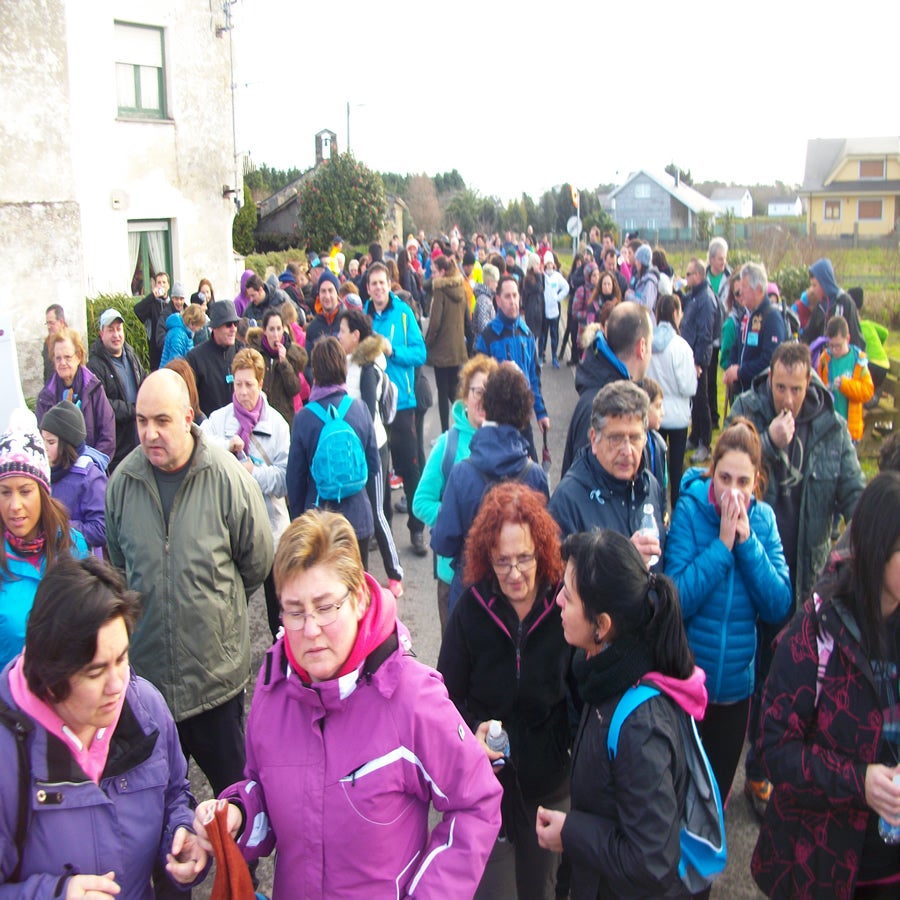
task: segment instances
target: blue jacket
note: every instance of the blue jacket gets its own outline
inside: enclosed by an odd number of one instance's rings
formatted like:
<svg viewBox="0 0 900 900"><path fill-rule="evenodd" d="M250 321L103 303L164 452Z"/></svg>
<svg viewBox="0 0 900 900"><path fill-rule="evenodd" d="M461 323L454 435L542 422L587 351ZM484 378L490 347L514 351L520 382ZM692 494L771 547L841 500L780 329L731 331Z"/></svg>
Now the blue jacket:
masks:
<svg viewBox="0 0 900 900"><path fill-rule="evenodd" d="M534 396L535 417L539 420L547 416L536 365L536 346L534 337L524 320L520 317L513 321L499 312L476 339L476 351L495 358L499 362L513 361L525 375Z"/></svg>
<svg viewBox="0 0 900 900"><path fill-rule="evenodd" d="M563 537L583 531L611 529L629 538L640 529L644 503L651 503L660 533L660 545L665 547L664 510L663 491L657 479L648 471L646 454L634 481L628 482L615 478L603 469L588 445L577 452L573 463L558 485L547 508L560 527Z"/></svg>
<svg viewBox="0 0 900 900"><path fill-rule="evenodd" d="M766 296L754 312L746 311L739 334L732 347L731 363L739 366L738 374L742 392L749 390L754 379L769 367L771 358L776 346L787 338L786 327L780 309L773 307Z"/></svg>
<svg viewBox="0 0 900 900"><path fill-rule="evenodd" d="M425 364L427 352L425 342L412 309L394 293L390 293L388 303L382 312L377 312L371 300L366 303L365 311L372 318L373 330L389 340L393 351L387 360L387 375L398 388L398 410L415 408L416 402L414 387L414 369Z"/></svg>
<svg viewBox="0 0 900 900"><path fill-rule="evenodd" d="M693 468L684 475L665 550L665 573L673 579L678 588L687 635L698 665L706 672L710 703L729 703L746 699L753 691L755 674L756 628L757 619L776 624L789 613L793 599L788 568L785 560L773 510L767 503L752 500L748 514L751 536L742 544L736 541L732 552L719 540L720 516L708 498L709 480L704 469Z"/></svg>
<svg viewBox="0 0 900 900"><path fill-rule="evenodd" d="M150 880L155 865L164 865L175 832L180 825L192 830L193 803L188 784L186 764L175 724L158 690L131 672L123 708L112 736L106 766L98 784L87 778L60 740L37 723L27 743L31 772L31 801L19 884L0 887L0 896L46 900L65 896L68 875L114 873L123 898L151 900L155 895ZM0 884L4 883L16 867L17 856L13 833L19 787L14 736L6 727L0 727L0 754L6 763L0 769L0 849ZM9 687L7 671L0 680L0 695L9 706L16 709Z"/></svg>
<svg viewBox="0 0 900 900"><path fill-rule="evenodd" d="M24 645L25 627L38 585L46 569L46 557L42 556L37 568L29 561L16 555L9 543L5 541L5 552L10 575L0 574L0 667L5 666L10 660L21 652ZM74 544L74 557L80 559L88 556L88 547L82 535L73 528L70 533Z"/></svg>
<svg viewBox="0 0 900 900"><path fill-rule="evenodd" d="M194 336L183 320L180 313L170 313L165 322L166 330L160 365L164 366L173 359L185 356L194 346Z"/></svg>
<svg viewBox="0 0 900 900"><path fill-rule="evenodd" d="M454 558L454 576L451 585L450 601L451 609L462 592L463 549L467 535L480 507L483 495L496 482L517 478L525 485L550 497L547 477L539 465L529 461L527 442L513 425L497 425L487 422L471 437L469 458L455 463L448 477L437 519L431 531L431 548L439 555ZM479 472L485 473L492 481L486 482Z"/></svg>
<svg viewBox="0 0 900 900"><path fill-rule="evenodd" d="M713 344L715 338L714 327L716 317L717 301L708 282L703 280L694 288L686 301L683 321L681 325L681 335L691 348L695 364L706 368L711 360Z"/></svg>

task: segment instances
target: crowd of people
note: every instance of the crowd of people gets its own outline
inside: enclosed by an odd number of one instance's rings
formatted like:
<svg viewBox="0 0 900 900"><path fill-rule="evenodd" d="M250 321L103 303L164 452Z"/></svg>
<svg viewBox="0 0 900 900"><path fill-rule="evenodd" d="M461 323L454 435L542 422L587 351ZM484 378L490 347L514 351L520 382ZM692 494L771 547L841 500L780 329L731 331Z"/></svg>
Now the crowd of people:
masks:
<svg viewBox="0 0 900 900"><path fill-rule="evenodd" d="M127 339L122 311L105 309L90 353L57 304L46 310L45 381L34 415L18 409L0 439L0 585L1 721L0 896L146 897L189 891L232 849L254 878L258 858L275 853L274 896L562 898L710 896L686 878L680 837L694 775L683 729L695 720L718 795L727 805L746 741L744 792L761 822L751 874L769 897L892 897L900 884L900 591L900 453L896 436L885 441L879 475L866 488L855 445L884 372L870 371L865 335L877 335L824 258L810 266L810 287L792 311L760 262L728 268L728 243L718 237L678 275L661 248L594 229L565 276L547 235L410 237L346 254L343 240L265 279L247 269L234 299L217 299L207 278L190 297L162 271L133 309L147 331L149 372ZM433 555L440 651L436 671L418 662L397 605L406 588L393 517L404 515L411 554ZM561 477L552 492L536 441L551 429L544 366L575 368ZM249 596L262 586L271 638L244 727L250 661ZM218 798L195 805L186 774L192 757ZM650 688L649 698L619 722L615 712L635 684ZM424 419L433 405L441 434L426 455ZM377 548L387 584L368 572ZM719 379L727 393L720 430Z"/></svg>

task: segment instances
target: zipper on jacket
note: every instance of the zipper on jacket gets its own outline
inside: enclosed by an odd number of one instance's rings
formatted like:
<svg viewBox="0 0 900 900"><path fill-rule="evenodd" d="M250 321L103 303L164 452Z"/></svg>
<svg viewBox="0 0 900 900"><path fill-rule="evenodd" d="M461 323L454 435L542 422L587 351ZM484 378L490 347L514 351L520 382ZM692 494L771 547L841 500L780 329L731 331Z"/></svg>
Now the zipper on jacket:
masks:
<svg viewBox="0 0 900 900"><path fill-rule="evenodd" d="M517 625L516 644L516 676L517 684L520 680L521 670L521 652L523 633L522 621L520 620Z"/></svg>

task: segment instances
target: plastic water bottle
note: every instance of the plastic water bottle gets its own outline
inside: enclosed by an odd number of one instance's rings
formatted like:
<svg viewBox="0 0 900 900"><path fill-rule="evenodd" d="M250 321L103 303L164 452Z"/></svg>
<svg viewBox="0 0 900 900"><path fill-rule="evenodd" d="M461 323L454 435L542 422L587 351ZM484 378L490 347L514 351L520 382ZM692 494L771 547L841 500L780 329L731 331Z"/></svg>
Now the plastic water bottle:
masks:
<svg viewBox="0 0 900 900"><path fill-rule="evenodd" d="M643 513L641 521L640 530L641 535L654 538L659 540L659 529L654 514L652 503L646 503L643 507ZM649 561L650 568L659 562L659 555L653 554Z"/></svg>
<svg viewBox="0 0 900 900"><path fill-rule="evenodd" d="M503 757L494 761L492 765L497 768L503 766L509 755L510 749L509 739L507 732L503 729L501 721L497 720L491 720L489 726L486 744L490 750L503 753Z"/></svg>
<svg viewBox="0 0 900 900"><path fill-rule="evenodd" d="M879 817L878 828L879 834L885 843L889 845L895 845L900 844L900 826L895 826L888 823L883 817ZM893 783L900 786L900 774L893 776Z"/></svg>

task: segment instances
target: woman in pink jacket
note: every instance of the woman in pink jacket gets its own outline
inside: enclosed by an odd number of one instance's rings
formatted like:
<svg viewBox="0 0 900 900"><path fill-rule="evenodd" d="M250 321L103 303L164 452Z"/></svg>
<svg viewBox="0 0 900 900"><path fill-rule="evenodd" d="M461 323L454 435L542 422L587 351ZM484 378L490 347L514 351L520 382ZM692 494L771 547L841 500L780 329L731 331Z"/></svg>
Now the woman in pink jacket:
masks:
<svg viewBox="0 0 900 900"><path fill-rule="evenodd" d="M439 675L410 656L408 633L396 619L395 601L362 567L355 534L346 519L333 512L311 510L294 521L281 538L273 567L286 635L269 650L259 676L247 728L247 779L225 790L228 826L248 862L277 850L272 898L385 897L447 898L473 896L500 825L500 787L483 750L448 697ZM203 841L217 802L211 799L198 806L194 826ZM429 805L443 816L429 833Z"/></svg>

